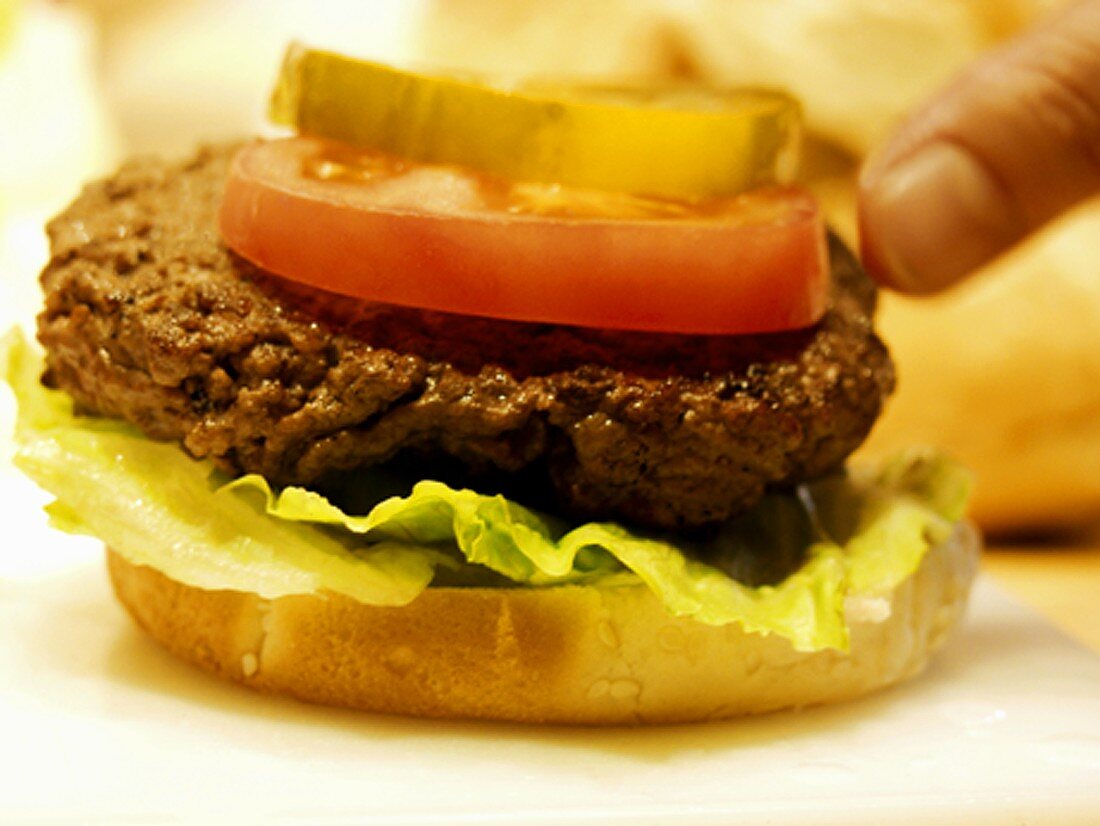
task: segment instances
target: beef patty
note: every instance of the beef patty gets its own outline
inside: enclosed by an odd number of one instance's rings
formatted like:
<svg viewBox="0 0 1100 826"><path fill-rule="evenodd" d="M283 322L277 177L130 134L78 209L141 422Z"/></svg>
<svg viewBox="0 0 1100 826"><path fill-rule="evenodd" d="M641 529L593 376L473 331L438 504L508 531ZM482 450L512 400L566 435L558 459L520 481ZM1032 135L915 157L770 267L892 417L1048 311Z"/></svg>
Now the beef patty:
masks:
<svg viewBox="0 0 1100 826"><path fill-rule="evenodd" d="M893 365L870 325L875 291L847 251L831 243L834 282L827 314L813 329L782 334L736 337L628 333L487 320L384 306L309 291L257 270L225 249L216 230L216 211L232 147L205 148L183 163L132 161L111 178L90 186L48 227L53 257L41 276L47 304L39 319L39 337L47 351L46 382L69 392L87 411L128 419L156 439L180 440L195 457L209 457L228 472L259 472L276 484L313 484L402 456L414 458L432 476L432 460L462 467L473 478L492 471L534 478L566 511L581 517L615 518L650 527L680 529L714 523L753 505L766 489L818 476L840 465L865 437L893 384Z"/></svg>

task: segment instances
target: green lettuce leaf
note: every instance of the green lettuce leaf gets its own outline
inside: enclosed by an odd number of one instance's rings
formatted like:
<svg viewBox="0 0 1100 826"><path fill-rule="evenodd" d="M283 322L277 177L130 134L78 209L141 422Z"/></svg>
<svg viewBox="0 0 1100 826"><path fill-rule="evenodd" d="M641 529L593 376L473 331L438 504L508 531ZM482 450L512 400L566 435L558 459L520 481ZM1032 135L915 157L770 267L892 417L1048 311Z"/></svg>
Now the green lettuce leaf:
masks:
<svg viewBox="0 0 1100 826"><path fill-rule="evenodd" d="M887 592L913 573L931 545L946 537L963 514L970 476L947 458L928 452L905 455L872 472L835 477L799 488L796 495L774 496L703 543L638 533L611 523L566 524L505 499L422 480L407 495L383 499L362 515L348 514L316 492L292 486L276 492L258 475L228 481L207 462L193 460L175 445L150 441L126 423L75 415L68 397L39 384L40 360L23 338L9 335L2 348L19 406L16 465L57 498L48 508L55 526L65 531L94 535L134 563L150 565L181 582L203 588L249 590L267 597L333 591L373 605L406 605L436 578L476 583L509 582L544 588L580 583L605 588L648 587L672 613L712 625L738 624L749 631L784 636L799 650L847 647L844 602L848 596ZM782 557L794 569L777 580L768 571Z"/></svg>

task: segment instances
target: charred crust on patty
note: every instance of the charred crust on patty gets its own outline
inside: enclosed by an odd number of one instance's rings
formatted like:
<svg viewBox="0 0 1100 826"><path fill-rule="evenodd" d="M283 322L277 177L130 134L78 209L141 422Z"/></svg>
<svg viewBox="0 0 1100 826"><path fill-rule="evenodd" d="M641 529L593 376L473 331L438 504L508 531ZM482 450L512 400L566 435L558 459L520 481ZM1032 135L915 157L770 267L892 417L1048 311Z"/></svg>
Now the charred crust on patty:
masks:
<svg viewBox="0 0 1100 826"><path fill-rule="evenodd" d="M209 457L229 473L259 472L276 484L311 484L406 455L428 462L443 457L477 474L496 473L538 475L558 506L577 517L611 518L659 529L690 529L724 520L753 505L767 489L819 476L838 467L867 435L895 381L889 355L871 328L875 289L840 243L830 242L834 285L826 315L813 329L781 334L731 337L627 333L479 319L384 306L308 291L256 269L227 251L217 235L216 214L233 146L207 147L181 164L144 160L129 163L113 177L92 185L49 226L52 258L41 278L47 302L37 325L47 355L46 382L67 390L84 410L126 419L157 439L179 440L195 457Z"/></svg>

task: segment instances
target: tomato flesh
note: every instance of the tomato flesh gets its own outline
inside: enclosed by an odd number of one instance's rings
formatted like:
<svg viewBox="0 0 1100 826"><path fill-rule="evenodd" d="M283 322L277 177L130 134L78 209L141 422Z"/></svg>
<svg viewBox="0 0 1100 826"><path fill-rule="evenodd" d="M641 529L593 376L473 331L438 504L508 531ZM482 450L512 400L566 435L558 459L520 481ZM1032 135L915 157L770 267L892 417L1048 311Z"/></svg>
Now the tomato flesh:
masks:
<svg viewBox="0 0 1100 826"><path fill-rule="evenodd" d="M234 159L220 211L220 228L226 244L243 257L274 274L318 288L383 303L511 320L671 333L736 334L777 331L813 325L824 313L828 281L824 225L812 196L797 188L775 188L693 203L503 181L454 167L424 165L308 137L248 145Z"/></svg>

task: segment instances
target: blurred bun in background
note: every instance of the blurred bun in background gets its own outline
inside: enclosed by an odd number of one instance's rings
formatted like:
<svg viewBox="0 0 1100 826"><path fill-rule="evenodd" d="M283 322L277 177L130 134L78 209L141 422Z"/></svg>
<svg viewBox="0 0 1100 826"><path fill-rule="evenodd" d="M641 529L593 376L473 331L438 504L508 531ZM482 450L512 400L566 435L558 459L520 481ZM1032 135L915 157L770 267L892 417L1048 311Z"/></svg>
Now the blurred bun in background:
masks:
<svg viewBox="0 0 1100 826"><path fill-rule="evenodd" d="M1059 0L934 0L902 4L887 0L780 0L616 1L593 4L582 1L496 3L489 0L433 0L418 42L418 56L455 68L514 73L602 74L615 77L682 78L710 83L775 85L787 88L803 99L809 135L802 176L820 197L833 225L851 242L855 241L855 178L859 166L907 111L926 99L969 61L1064 3ZM879 325L898 363L900 388L862 454L880 455L914 443L937 444L973 467L978 479L974 512L985 530L995 533L1062 531L1100 519L1100 251L1100 202L1080 209L953 292L929 300L883 293Z"/></svg>
<svg viewBox="0 0 1100 826"><path fill-rule="evenodd" d="M938 443L966 462L979 474L973 514L988 530L1003 533L1034 533L1073 528L1097 520L1100 508L1100 248L1100 204L1077 211L952 293L929 299L907 299L885 294L878 322L899 364L899 390L863 452L881 455L917 440Z"/></svg>

